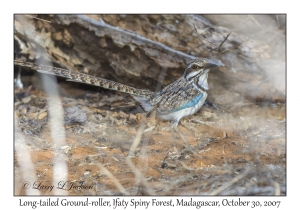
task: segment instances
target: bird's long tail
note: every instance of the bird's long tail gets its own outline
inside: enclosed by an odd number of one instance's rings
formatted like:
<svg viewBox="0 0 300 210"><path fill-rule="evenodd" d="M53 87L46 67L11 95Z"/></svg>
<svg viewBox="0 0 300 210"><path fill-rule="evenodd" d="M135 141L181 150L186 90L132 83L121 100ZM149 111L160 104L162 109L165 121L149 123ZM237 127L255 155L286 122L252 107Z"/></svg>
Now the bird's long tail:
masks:
<svg viewBox="0 0 300 210"><path fill-rule="evenodd" d="M153 92L146 90L138 89L116 82L97 77L82 73L81 73L66 69L58 68L50 66L43 65L27 62L26 62L19 60L14 60L15 65L27 67L33 70L35 70L41 73L49 74L59 76L66 78L67 78L67 81L79 82L96 86L99 86L104 88L118 91L130 94L133 96L138 96L148 98L153 94Z"/></svg>

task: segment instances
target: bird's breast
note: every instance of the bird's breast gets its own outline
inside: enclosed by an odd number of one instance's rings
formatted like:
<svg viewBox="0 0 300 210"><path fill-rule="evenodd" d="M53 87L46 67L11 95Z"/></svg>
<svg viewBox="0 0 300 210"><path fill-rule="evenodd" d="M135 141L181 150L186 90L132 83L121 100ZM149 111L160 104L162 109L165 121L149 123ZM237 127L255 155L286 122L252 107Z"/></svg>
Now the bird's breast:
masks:
<svg viewBox="0 0 300 210"><path fill-rule="evenodd" d="M171 110L168 112L157 112L157 116L162 119L164 120L179 121L180 119L190 115L192 115L198 111L203 105L207 97L207 93L203 91L202 95L200 94L195 97L189 101L182 105L176 109L172 111Z"/></svg>

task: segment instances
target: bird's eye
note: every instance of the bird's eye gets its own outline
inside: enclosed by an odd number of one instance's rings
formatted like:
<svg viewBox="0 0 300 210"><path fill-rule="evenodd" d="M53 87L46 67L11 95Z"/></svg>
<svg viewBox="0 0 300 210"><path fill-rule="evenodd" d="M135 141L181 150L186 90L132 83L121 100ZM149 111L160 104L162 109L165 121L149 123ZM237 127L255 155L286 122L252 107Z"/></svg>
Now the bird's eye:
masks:
<svg viewBox="0 0 300 210"><path fill-rule="evenodd" d="M197 69L197 65L193 64L195 65L192 65L192 69Z"/></svg>

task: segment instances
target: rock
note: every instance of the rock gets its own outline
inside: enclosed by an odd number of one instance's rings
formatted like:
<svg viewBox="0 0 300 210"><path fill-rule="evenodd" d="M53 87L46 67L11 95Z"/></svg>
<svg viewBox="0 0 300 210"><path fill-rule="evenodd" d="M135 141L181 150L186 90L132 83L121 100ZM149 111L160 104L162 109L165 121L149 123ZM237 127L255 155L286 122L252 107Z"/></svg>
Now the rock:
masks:
<svg viewBox="0 0 300 210"><path fill-rule="evenodd" d="M20 111L24 114L28 113L27 112L27 108L25 107Z"/></svg>
<svg viewBox="0 0 300 210"><path fill-rule="evenodd" d="M29 103L31 99L31 96L28 96L22 99L23 104L24 103Z"/></svg>
<svg viewBox="0 0 300 210"><path fill-rule="evenodd" d="M65 109L65 116L64 118L67 123L82 123L86 121L87 120L87 116L85 112L83 110L76 106L72 106Z"/></svg>
<svg viewBox="0 0 300 210"><path fill-rule="evenodd" d="M38 116L39 121L40 120L46 117L48 114L47 112L42 112L44 113L40 113Z"/></svg>
<svg viewBox="0 0 300 210"><path fill-rule="evenodd" d="M26 116L30 119L37 119L39 113L30 113Z"/></svg>

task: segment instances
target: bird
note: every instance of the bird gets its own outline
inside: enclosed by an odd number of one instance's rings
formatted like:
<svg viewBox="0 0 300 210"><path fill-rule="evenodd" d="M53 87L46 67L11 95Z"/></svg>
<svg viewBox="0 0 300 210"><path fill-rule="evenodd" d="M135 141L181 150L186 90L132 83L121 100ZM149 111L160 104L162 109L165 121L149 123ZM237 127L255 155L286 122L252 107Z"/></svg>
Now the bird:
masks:
<svg viewBox="0 0 300 210"><path fill-rule="evenodd" d="M148 113L155 110L157 117L163 120L171 121L170 122L171 131L175 150L177 151L175 142L174 131L176 131L184 142L188 145L188 143L178 128L178 124L182 118L192 115L198 111L203 105L208 95L209 86L207 81L209 70L215 67L223 66L222 62L215 60L203 58L193 60L187 63L183 74L179 79L168 85L159 91L155 92L148 90L136 88L106 79L66 69L49 66L27 62L20 60L14 60L15 65L27 67L38 72L48 74L64 77L69 81L88 84L122 92L130 94L137 102L139 102L144 111Z"/></svg>

